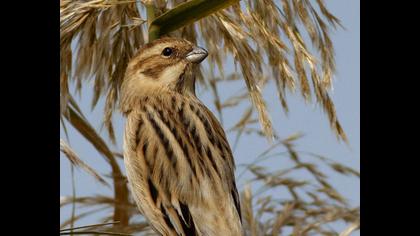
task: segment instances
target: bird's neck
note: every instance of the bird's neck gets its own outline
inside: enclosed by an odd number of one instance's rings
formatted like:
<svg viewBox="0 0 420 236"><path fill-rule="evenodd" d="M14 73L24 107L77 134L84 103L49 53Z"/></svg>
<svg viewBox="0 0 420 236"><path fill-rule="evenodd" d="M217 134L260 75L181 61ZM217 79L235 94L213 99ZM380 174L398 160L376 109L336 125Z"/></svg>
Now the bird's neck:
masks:
<svg viewBox="0 0 420 236"><path fill-rule="evenodd" d="M190 95L195 96L195 84L196 78L195 76L198 71L198 67L193 65L188 65L184 70L175 83L171 85L173 90L174 90L181 94L186 95Z"/></svg>
<svg viewBox="0 0 420 236"><path fill-rule="evenodd" d="M146 79L133 79L131 78L124 82L121 88L120 107L121 112L125 114L129 113L133 108L138 107L140 101L147 97L151 98L156 97L163 97L176 93L181 95L185 97L196 99L195 88L195 77L192 72L187 71L180 80L175 83L168 84L164 86L152 80Z"/></svg>
<svg viewBox="0 0 420 236"><path fill-rule="evenodd" d="M177 82L172 89L177 92L181 94L189 96L190 95L196 96L195 95L195 76L193 75L189 75L183 74Z"/></svg>

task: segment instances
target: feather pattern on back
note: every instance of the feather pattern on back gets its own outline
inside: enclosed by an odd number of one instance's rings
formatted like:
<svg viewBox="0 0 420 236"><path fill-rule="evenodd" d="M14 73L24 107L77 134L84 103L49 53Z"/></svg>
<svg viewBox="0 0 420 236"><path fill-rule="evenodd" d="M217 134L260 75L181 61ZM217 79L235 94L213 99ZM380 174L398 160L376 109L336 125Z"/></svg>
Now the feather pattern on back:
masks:
<svg viewBox="0 0 420 236"><path fill-rule="evenodd" d="M132 109L127 118L125 141L126 148L125 161L130 182L135 183L132 190L144 214L162 235L222 235L219 230L225 229L226 235L240 235L240 216L239 201L234 179L234 167L233 158L223 130L213 115L195 97L188 98L174 93L167 96L146 97L139 101L138 107Z"/></svg>

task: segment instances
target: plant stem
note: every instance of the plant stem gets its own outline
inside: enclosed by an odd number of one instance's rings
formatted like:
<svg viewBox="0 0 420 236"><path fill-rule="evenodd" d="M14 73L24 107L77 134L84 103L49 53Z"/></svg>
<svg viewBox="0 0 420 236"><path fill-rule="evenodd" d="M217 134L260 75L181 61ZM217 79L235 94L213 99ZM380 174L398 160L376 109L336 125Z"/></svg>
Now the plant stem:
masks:
<svg viewBox="0 0 420 236"><path fill-rule="evenodd" d="M151 24L156 17L155 7L153 3L153 1L149 1L145 3L146 8L147 18L148 26L150 27Z"/></svg>
<svg viewBox="0 0 420 236"><path fill-rule="evenodd" d="M73 228L74 226L75 213L76 203L75 198L76 200L76 191L75 182L74 169L74 165L70 164L71 168L72 184L72 206L71 217L71 221L70 228ZM70 232L72 235L73 231L73 230L71 230Z"/></svg>
<svg viewBox="0 0 420 236"><path fill-rule="evenodd" d="M121 222L117 221L115 222L106 223L96 224L88 225L77 227L73 227L65 229L61 229L60 232L72 230L77 230L82 229L95 227L108 225L113 224L117 224Z"/></svg>
<svg viewBox="0 0 420 236"><path fill-rule="evenodd" d="M187 2L183 3L168 11L153 20L149 26L149 42L153 41L161 36L178 29L183 27L220 10L228 7L234 4L239 2L239 0L192 0Z"/></svg>
<svg viewBox="0 0 420 236"><path fill-rule="evenodd" d="M73 234L78 235L86 235L90 234L97 235L112 235L127 236L131 236L131 234L120 233L114 232L110 232L94 231L82 231L80 232L73 232ZM60 235L70 235L70 232L60 232Z"/></svg>
<svg viewBox="0 0 420 236"><path fill-rule="evenodd" d="M91 125L76 111L72 107L68 107L68 113L65 114L65 117L72 125L75 128L103 155L109 163L111 167L114 187L114 196L116 200L114 210L114 221L120 221L121 226L128 226L129 216L126 207L129 201L128 198L128 189L122 173L116 160L114 156L107 146L104 140L99 136Z"/></svg>

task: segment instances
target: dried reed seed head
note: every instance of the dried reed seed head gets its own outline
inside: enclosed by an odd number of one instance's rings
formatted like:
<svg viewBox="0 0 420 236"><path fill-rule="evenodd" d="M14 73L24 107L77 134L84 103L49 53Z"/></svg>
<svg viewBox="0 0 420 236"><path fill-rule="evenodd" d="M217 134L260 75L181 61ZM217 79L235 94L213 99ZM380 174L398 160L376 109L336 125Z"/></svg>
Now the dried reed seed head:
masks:
<svg viewBox="0 0 420 236"><path fill-rule="evenodd" d="M308 65L313 78L318 78L312 87L316 100L328 115L332 129L340 138L345 140L345 134L336 116L334 106L329 100L327 90L331 88L333 74L335 70L334 50L328 31L330 26L335 27L340 24L339 20L329 12L322 0L316 2L284 0L280 2L265 0L260 2L248 0L203 19L198 22L198 27L190 25L169 34L195 43L201 37L210 53L209 63L215 65L224 79L223 64L227 55L232 55L237 63L241 65L240 70L249 84L248 88L249 92L254 91L255 86L266 73L272 72L269 76L276 81L281 104L287 111L287 102L284 95L286 89L293 91L298 80L302 96L309 101L312 95L306 74ZM80 89L82 80L93 75L95 80L93 107L101 95L117 95L112 99L107 99L106 108L108 114L112 114L115 104L118 94L109 90L119 90L125 69L134 51L144 44L144 22L134 2L125 2L98 0L97 1L61 1L60 7L61 37L61 48L68 48L72 41L78 38L83 47L79 47L77 55L64 52L61 57L62 65L70 65L73 57L79 58L73 69L69 66L62 66L61 75L61 84L62 104L66 104L68 90L65 85L75 79ZM258 113L266 135L270 135L265 106L258 105L259 95L252 95ZM309 33L309 40L314 46L313 51L320 52L319 63L314 60L315 54L309 50L302 36L305 30ZM157 1L156 5L163 11L169 6L174 6L182 2L173 0L168 2ZM201 83L208 83L203 80L199 70L197 79ZM209 74L215 74L216 68L211 65ZM221 99L216 97L216 104L222 104ZM293 57L294 66L288 61ZM264 57L268 57L268 64L266 64ZM105 119L110 124L109 115ZM208 80L214 79L206 75ZM212 87L216 93L217 87ZM262 70L265 66L269 70ZM255 51L253 45L257 45Z"/></svg>

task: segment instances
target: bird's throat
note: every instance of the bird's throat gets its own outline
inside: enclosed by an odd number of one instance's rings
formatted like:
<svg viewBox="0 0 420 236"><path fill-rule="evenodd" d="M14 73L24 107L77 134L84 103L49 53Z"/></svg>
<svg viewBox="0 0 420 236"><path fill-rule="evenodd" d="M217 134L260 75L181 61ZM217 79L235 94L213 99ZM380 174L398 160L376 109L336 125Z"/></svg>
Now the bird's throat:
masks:
<svg viewBox="0 0 420 236"><path fill-rule="evenodd" d="M195 95L195 82L196 78L195 76L196 72L198 69L198 67L193 65L188 65L183 72L179 77L175 85L175 90L180 93L183 94L188 94L196 96Z"/></svg>

